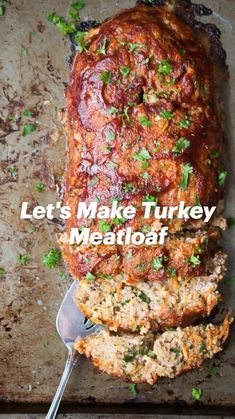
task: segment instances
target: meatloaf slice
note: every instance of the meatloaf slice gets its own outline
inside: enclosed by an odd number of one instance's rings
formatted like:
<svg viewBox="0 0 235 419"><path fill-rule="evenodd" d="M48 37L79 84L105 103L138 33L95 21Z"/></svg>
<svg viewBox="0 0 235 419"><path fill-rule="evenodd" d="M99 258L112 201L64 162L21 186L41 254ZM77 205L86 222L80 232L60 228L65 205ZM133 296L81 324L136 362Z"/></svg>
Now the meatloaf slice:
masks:
<svg viewBox="0 0 235 419"><path fill-rule="evenodd" d="M173 378L193 368L197 368L201 366L205 359L210 358L215 354L220 351L229 334L229 326L232 320L228 315L224 320L222 324L218 325L209 324L207 325L190 326L183 329L179 328L173 331L167 331L161 334L143 336L132 334L122 334L116 335L111 333L104 329L99 333L90 336L84 339L78 339L74 347L82 354L84 354L102 371L125 380L137 383L144 382L152 384L160 377L169 377Z"/></svg>
<svg viewBox="0 0 235 419"><path fill-rule="evenodd" d="M80 281L74 297L76 303L82 312L94 322L107 324L110 329L115 330L119 329L144 333L150 329L161 330L167 327L184 326L191 324L200 317L208 315L218 302L220 298L219 292L217 291L218 283L223 277L225 270L225 264L226 258L223 253L217 253L211 263L211 274L207 276L199 276L189 280L182 277L170 277L163 282L140 282L133 286L126 283L121 276L113 280L105 280L90 282L86 280Z"/></svg>

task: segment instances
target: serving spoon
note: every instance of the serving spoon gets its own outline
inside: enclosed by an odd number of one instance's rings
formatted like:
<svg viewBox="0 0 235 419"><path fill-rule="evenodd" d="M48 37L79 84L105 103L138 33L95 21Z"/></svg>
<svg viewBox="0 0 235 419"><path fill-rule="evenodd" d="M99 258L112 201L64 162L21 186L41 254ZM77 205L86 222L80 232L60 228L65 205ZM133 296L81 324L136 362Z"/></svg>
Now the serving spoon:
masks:
<svg viewBox="0 0 235 419"><path fill-rule="evenodd" d="M71 374L79 358L79 354L77 350L74 349L75 340L79 337L84 338L100 329L101 325L95 325L83 315L74 302L73 298L78 282L79 281L74 281L67 292L63 300L57 315L56 324L57 331L66 346L68 350L68 356L62 377L47 415L45 419L55 419L62 397Z"/></svg>

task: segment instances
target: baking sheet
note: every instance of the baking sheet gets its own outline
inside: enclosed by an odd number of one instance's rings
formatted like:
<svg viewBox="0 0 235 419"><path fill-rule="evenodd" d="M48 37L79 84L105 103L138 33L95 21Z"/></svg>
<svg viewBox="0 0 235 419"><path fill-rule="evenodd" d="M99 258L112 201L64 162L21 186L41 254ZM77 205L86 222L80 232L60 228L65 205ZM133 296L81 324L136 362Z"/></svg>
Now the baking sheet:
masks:
<svg viewBox="0 0 235 419"><path fill-rule="evenodd" d="M56 234L62 228L57 222L41 221L26 222L19 219L20 205L23 200L44 205L57 201L54 178L62 175L66 157L65 140L52 134L56 126L58 109L64 106L63 85L68 79L69 71L66 61L69 55L69 42L55 27L47 22L46 14L54 10L64 17L71 3L66 0L44 0L37 2L30 0L17 0L6 3L6 15L0 18L0 28L1 50L0 54L1 102L1 118L6 121L13 114L16 121L11 120L10 127L4 126L6 136L0 138L1 150L0 196L1 202L1 265L7 272L0 280L1 297L0 308L0 395L4 412L4 402L17 403L45 403L51 401L61 375L66 357L66 350L56 332L55 327L56 314L63 296L71 281L68 276L62 279L60 273L65 271L63 265L53 270L43 267L42 257L56 246ZM64 402L72 402L77 406L100 403L115 403L120 405L124 403L178 406L193 405L197 407L235 406L235 331L224 352L205 364L204 370L197 372L193 371L174 380L162 379L155 386L138 385L139 393L134 403L128 384L97 372L88 360L83 358L72 376L64 397ZM235 5L233 0L203 0L204 5L213 8L214 15L202 19L216 23L221 30L224 47L227 51L231 77L224 93L227 115L228 165L230 174L226 204L226 214L235 216L235 181L234 170L235 142L233 142L234 124L233 117L235 109L234 98L235 71L233 48L234 43ZM135 5L135 0L86 0L86 8L80 13L83 19L96 19L100 21L124 7ZM24 138L21 134L25 119L21 114L25 108L35 109L38 131ZM235 227L224 235L223 244L229 255L229 277L235 273L234 253L235 245ZM229 305L234 308L235 284L222 287ZM199 387L203 389L202 403L196 404L191 395L191 387ZM25 253L30 254L30 261L26 266L19 265L18 256ZM48 183L45 192L39 193L34 189L39 180ZM218 367L218 375L211 377L210 366ZM8 170L13 167L17 169L15 179ZM31 244L25 248L27 240Z"/></svg>

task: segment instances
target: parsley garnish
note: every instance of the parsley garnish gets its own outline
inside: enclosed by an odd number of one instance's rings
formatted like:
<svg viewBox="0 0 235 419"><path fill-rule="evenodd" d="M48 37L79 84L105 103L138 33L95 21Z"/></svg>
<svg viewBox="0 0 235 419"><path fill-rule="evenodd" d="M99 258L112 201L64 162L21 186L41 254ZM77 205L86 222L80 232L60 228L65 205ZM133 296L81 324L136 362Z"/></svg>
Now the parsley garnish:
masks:
<svg viewBox="0 0 235 419"><path fill-rule="evenodd" d="M234 226L235 224L235 218L233 217L228 217L227 219L227 223L229 228Z"/></svg>
<svg viewBox="0 0 235 419"><path fill-rule="evenodd" d="M153 260L152 265L154 269L159 270L163 267L162 260L163 262L163 259L158 257L155 257Z"/></svg>
<svg viewBox="0 0 235 419"><path fill-rule="evenodd" d="M32 113L29 109L25 109L23 112L23 116L28 117L34 116L33 115L33 111Z"/></svg>
<svg viewBox="0 0 235 419"><path fill-rule="evenodd" d="M37 127L38 126L34 123L29 123L24 125L22 134L24 137L36 131Z"/></svg>
<svg viewBox="0 0 235 419"><path fill-rule="evenodd" d="M150 194L148 194L143 198L143 202L155 202L157 206L158 198Z"/></svg>
<svg viewBox="0 0 235 419"><path fill-rule="evenodd" d="M136 397L138 393L137 384L129 384L130 390L133 397Z"/></svg>
<svg viewBox="0 0 235 419"><path fill-rule="evenodd" d="M6 273L5 269L1 267L0 268L0 277L4 276Z"/></svg>
<svg viewBox="0 0 235 419"><path fill-rule="evenodd" d="M98 54L105 55L106 53L106 48L108 39L106 36L103 41L103 42L100 47L97 51Z"/></svg>
<svg viewBox="0 0 235 419"><path fill-rule="evenodd" d="M176 144L173 148L173 152L177 154L180 153L186 149L190 146L190 141L189 141L184 137L180 137Z"/></svg>
<svg viewBox="0 0 235 419"><path fill-rule="evenodd" d="M4 16L5 14L5 7L2 3L0 6L0 16Z"/></svg>
<svg viewBox="0 0 235 419"><path fill-rule="evenodd" d="M79 0L78 2L74 2L72 5L72 9L73 8L78 11L82 10L85 6L85 0Z"/></svg>
<svg viewBox="0 0 235 419"><path fill-rule="evenodd" d="M25 255L20 255L19 254L18 259L21 265L25 265L29 262L30 256L27 254L23 254Z"/></svg>
<svg viewBox="0 0 235 419"><path fill-rule="evenodd" d="M149 118L146 116L144 115L139 118L141 124L146 127L150 127L154 125L153 124Z"/></svg>
<svg viewBox="0 0 235 419"><path fill-rule="evenodd" d="M174 117L174 113L170 112L166 110L162 110L164 111L161 111L160 116L162 118L168 119L172 119Z"/></svg>
<svg viewBox="0 0 235 419"><path fill-rule="evenodd" d="M12 178L15 179L16 179L17 175L17 169L14 167L10 167L9 166L8 171L11 175Z"/></svg>
<svg viewBox="0 0 235 419"><path fill-rule="evenodd" d="M158 70L159 74L163 76L166 76L171 74L173 70L173 68L169 60L170 59L166 59L160 62L162 63L159 63Z"/></svg>
<svg viewBox="0 0 235 419"><path fill-rule="evenodd" d="M192 122L187 118L186 118L179 123L180 127L185 128L189 128L191 126Z"/></svg>
<svg viewBox="0 0 235 419"><path fill-rule="evenodd" d="M111 114L115 114L118 113L118 109L116 107L112 107L107 111Z"/></svg>
<svg viewBox="0 0 235 419"><path fill-rule="evenodd" d="M127 66L121 66L120 71L123 76L123 77L127 77L130 73L131 72L131 68L130 68Z"/></svg>
<svg viewBox="0 0 235 419"><path fill-rule="evenodd" d="M139 293L139 298L143 301L148 304L152 301L151 300L145 293L141 291L140 295Z"/></svg>
<svg viewBox="0 0 235 419"><path fill-rule="evenodd" d="M224 186L228 173L227 171L218 171L218 178L219 186L222 187Z"/></svg>
<svg viewBox="0 0 235 419"><path fill-rule="evenodd" d="M146 172L141 175L145 180L148 180L150 177L150 175Z"/></svg>
<svg viewBox="0 0 235 419"><path fill-rule="evenodd" d="M215 376L216 374L217 376L218 370L214 365L213 367L211 367L210 371L211 375Z"/></svg>
<svg viewBox="0 0 235 419"><path fill-rule="evenodd" d="M180 184L180 187L185 190L187 189L189 181L189 175L193 173L193 167L188 163L184 164L182 164L183 176L182 180Z"/></svg>
<svg viewBox="0 0 235 419"><path fill-rule="evenodd" d="M99 227L101 231L105 233L110 232L111 228L111 227L110 223L109 223L105 221L101 220L99 223Z"/></svg>
<svg viewBox="0 0 235 419"><path fill-rule="evenodd" d="M193 386L192 391L192 395L196 400L200 400L203 392L202 393L202 389L198 388L194 388Z"/></svg>
<svg viewBox="0 0 235 419"><path fill-rule="evenodd" d="M111 131L111 132L108 133L107 138L109 141L113 141L115 138L115 133Z"/></svg>
<svg viewBox="0 0 235 419"><path fill-rule="evenodd" d="M129 52L133 52L136 49L140 47L145 47L145 44L141 43L137 43L125 42L121 42L121 45L124 46L129 46Z"/></svg>
<svg viewBox="0 0 235 419"><path fill-rule="evenodd" d="M65 19L60 16L56 15L56 13L51 13L53 14L48 14L47 18L49 22L53 23L53 24L59 28L62 33L66 35L72 33L76 32L76 27L74 23L69 23L65 21Z"/></svg>
<svg viewBox="0 0 235 419"><path fill-rule="evenodd" d="M106 70L101 74L100 79L106 84L110 84L112 80L112 75L111 71Z"/></svg>
<svg viewBox="0 0 235 419"><path fill-rule="evenodd" d="M43 257L43 264L49 268L55 268L60 260L61 258L61 254L60 250L56 249L51 249L48 254Z"/></svg>
<svg viewBox="0 0 235 419"><path fill-rule="evenodd" d="M75 41L79 46L79 52L87 51L87 48L90 42L91 41L85 41L84 38L88 32L84 32L78 31L75 37Z"/></svg>
<svg viewBox="0 0 235 419"><path fill-rule="evenodd" d="M88 272L86 276L86 278L89 282L93 282L95 280L95 276L90 272Z"/></svg>
<svg viewBox="0 0 235 419"><path fill-rule="evenodd" d="M96 184L98 184L96 183L100 180L98 179L100 178L96 177L94 178L90 181L90 185L93 186Z"/></svg>
<svg viewBox="0 0 235 419"><path fill-rule="evenodd" d="M201 262L199 256L191 255L188 259L189 263L193 265L194 266L196 266L200 264Z"/></svg>
<svg viewBox="0 0 235 419"><path fill-rule="evenodd" d="M151 155L150 154L146 148L142 148L141 152L139 153L134 153L134 159L138 160L142 162L145 162L143 161L147 160L151 159Z"/></svg>
<svg viewBox="0 0 235 419"><path fill-rule="evenodd" d="M38 182L35 187L38 193L39 192L43 192L45 188L45 184L41 182Z"/></svg>

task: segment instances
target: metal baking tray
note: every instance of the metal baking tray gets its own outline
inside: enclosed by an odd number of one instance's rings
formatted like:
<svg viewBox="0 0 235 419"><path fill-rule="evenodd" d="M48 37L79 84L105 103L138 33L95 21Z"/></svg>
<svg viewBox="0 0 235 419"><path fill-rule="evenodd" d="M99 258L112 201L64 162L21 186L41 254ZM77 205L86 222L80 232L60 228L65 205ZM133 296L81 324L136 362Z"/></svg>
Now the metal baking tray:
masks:
<svg viewBox="0 0 235 419"><path fill-rule="evenodd" d="M21 221L19 217L21 201L45 204L56 201L55 179L63 174L66 152L65 140L59 131L53 135L57 122L57 111L64 106L64 84L68 80L69 70L66 62L70 53L69 40L47 21L47 13L53 11L65 16L71 3L67 0L17 0L6 2L6 15L0 18L1 57L0 62L1 92L0 137L2 162L0 167L1 225L1 265L7 272L0 280L1 295L0 320L1 341L0 360L0 408L3 413L23 413L46 412L55 391L64 366L66 351L55 330L55 317L62 298L71 281L63 265L53 270L44 267L42 261L43 255L56 246L56 235L62 228L58 219L47 221ZM153 414L174 415L181 413L187 415L205 414L220 417L228 415L235 417L235 334L233 332L225 351L206 363L202 371L193 371L174 380L162 379L155 386L138 385L138 394L134 401L128 384L97 372L89 361L82 358L71 379L64 397L61 411L68 412ZM203 4L213 9L213 15L201 19L214 23L220 28L230 70L230 81L223 89L224 105L226 112L226 132L228 169L230 174L226 201L227 216L235 216L235 200L234 173L235 169L234 114L235 60L233 51L235 16L234 0L203 0ZM123 8L133 6L136 0L86 0L86 6L81 13L82 18L101 21ZM223 245L229 256L229 266L228 279L235 271L234 253L235 247L235 227L224 234ZM27 118L21 114L26 108L34 111L33 120L37 122L38 130L28 137L22 137L22 127ZM228 302L233 309L235 290L232 281L221 287ZM203 396L200 402L196 402L191 395L192 386L202 388ZM30 259L28 265L21 265L18 258L20 254L29 254ZM41 180L47 185L43 193L36 192L36 185ZM213 365L219 372L213 377L210 371Z"/></svg>

